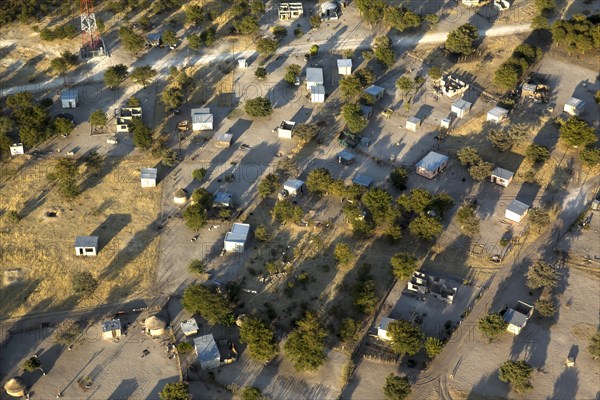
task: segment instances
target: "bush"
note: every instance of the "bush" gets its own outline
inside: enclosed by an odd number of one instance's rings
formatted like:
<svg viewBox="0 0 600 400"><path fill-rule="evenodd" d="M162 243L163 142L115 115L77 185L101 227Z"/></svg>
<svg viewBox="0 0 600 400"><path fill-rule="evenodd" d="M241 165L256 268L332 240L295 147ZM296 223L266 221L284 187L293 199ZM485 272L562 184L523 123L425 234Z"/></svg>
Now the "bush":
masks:
<svg viewBox="0 0 600 400"><path fill-rule="evenodd" d="M376 59L385 67L391 67L395 62L395 55L394 50L392 46L391 41L388 36L380 36L375 38L375 42L373 48L373 52Z"/></svg>
<svg viewBox="0 0 600 400"><path fill-rule="evenodd" d="M255 76L260 79L264 79L267 75L267 71L266 70L264 67L258 67L255 72Z"/></svg>
<svg viewBox="0 0 600 400"><path fill-rule="evenodd" d="M271 115L273 111L272 104L268 98L259 97L253 99L247 100L244 107L247 114L252 117L266 117Z"/></svg>
<svg viewBox="0 0 600 400"><path fill-rule="evenodd" d="M471 146L467 146L457 151L457 156L459 160L463 166L468 167L478 164L481 160L480 156L475 148Z"/></svg>
<svg viewBox="0 0 600 400"><path fill-rule="evenodd" d="M233 308L229 301L221 295L202 285L189 285L184 291L182 302L183 307L188 311L194 313L199 313L202 317L206 319L209 324L213 325L217 324L230 325L234 324Z"/></svg>
<svg viewBox="0 0 600 400"><path fill-rule="evenodd" d="M144 38L139 34L135 32L132 28L125 26L119 27L118 34L120 39L125 49L132 53L136 53L143 50L146 42Z"/></svg>
<svg viewBox="0 0 600 400"><path fill-rule="evenodd" d="M316 371L320 366L324 365L327 357L326 350L326 346L324 340L327 335L326 331L321 325L316 315L310 312L305 315L304 319L297 322L297 326L289 335L284 347L285 354L292 362L296 371Z"/></svg>
<svg viewBox="0 0 600 400"><path fill-rule="evenodd" d="M321 195L329 192L333 182L329 170L322 168L318 168L311 170L308 174L305 184L308 190L312 193L317 195Z"/></svg>
<svg viewBox="0 0 600 400"><path fill-rule="evenodd" d="M394 187L398 190L406 190L407 186L409 174L409 170L404 167L397 167L391 171L390 176L390 181Z"/></svg>
<svg viewBox="0 0 600 400"><path fill-rule="evenodd" d="M598 332L591 336L589 340L589 344L587 349L590 354L593 358L595 360L599 358L600 358L600 332Z"/></svg>
<svg viewBox="0 0 600 400"><path fill-rule="evenodd" d="M543 317L550 317L554 316L556 312L556 308L553 300L549 299L541 299L535 302L535 310Z"/></svg>
<svg viewBox="0 0 600 400"><path fill-rule="evenodd" d="M343 243L337 243L334 249L334 256L340 265L341 264L349 264L350 262L353 258L353 254L350 248L347 244Z"/></svg>
<svg viewBox="0 0 600 400"><path fill-rule="evenodd" d="M319 15L313 15L312 17L311 15L310 21L311 27L314 29L319 28L322 22L322 21Z"/></svg>
<svg viewBox="0 0 600 400"><path fill-rule="evenodd" d="M510 361L510 360L503 363L499 370L499 379L504 382L508 382L517 393L521 394L533 388L531 381L533 370L531 366L524 361Z"/></svg>
<svg viewBox="0 0 600 400"><path fill-rule="evenodd" d="M256 45L256 49L258 53L264 57L269 57L275 53L278 47L278 41L274 39L266 38L262 38L257 41Z"/></svg>
<svg viewBox="0 0 600 400"><path fill-rule="evenodd" d="M117 86L126 79L128 74L126 65L121 64L117 64L119 65L112 66L107 69L104 75L104 81L107 87L111 89Z"/></svg>
<svg viewBox="0 0 600 400"><path fill-rule="evenodd" d="M348 130L352 133L358 133L365 129L368 124L368 120L363 114L361 110L359 105L355 104L345 104L342 108L342 116L346 124Z"/></svg>
<svg viewBox="0 0 600 400"><path fill-rule="evenodd" d="M203 181L206 176L207 172L208 171L204 168L200 168L193 171L192 174L193 179L199 182Z"/></svg>
<svg viewBox="0 0 600 400"><path fill-rule="evenodd" d="M129 131L133 133L133 141L135 146L140 148L144 150L150 149L154 143L153 134L151 128L150 128L142 122L141 118L135 117L131 119L128 125Z"/></svg>
<svg viewBox="0 0 600 400"><path fill-rule="evenodd" d="M262 395L261 391L257 388L248 386L243 388L241 394L242 400L263 400L264 398ZM258 1L254 0L252 4L254 4ZM259 3L262 4L262 1Z"/></svg>
<svg viewBox="0 0 600 400"><path fill-rule="evenodd" d="M259 194L262 198L266 198L272 195L277 189L279 187L278 176L272 173L265 176L260 182L258 186L258 190Z"/></svg>
<svg viewBox="0 0 600 400"><path fill-rule="evenodd" d="M310 123L308 124L304 123L300 123L295 125L293 134L296 139L298 139L299 143L303 145L309 142L316 135L317 131L317 125Z"/></svg>
<svg viewBox="0 0 600 400"><path fill-rule="evenodd" d="M105 126L107 123L107 118L105 113L101 110L96 110L90 114L89 121L90 125L95 126Z"/></svg>
<svg viewBox="0 0 600 400"><path fill-rule="evenodd" d="M286 67L286 72L283 79L289 84L293 86L295 83L296 77L299 77L301 72L301 66L296 64L292 64Z"/></svg>
<svg viewBox="0 0 600 400"><path fill-rule="evenodd" d="M240 329L240 342L248 344L248 350L251 358L262 363L267 363L276 355L279 350L275 340L273 331L266 325L256 317L249 317L244 320Z"/></svg>
<svg viewBox="0 0 600 400"><path fill-rule="evenodd" d="M192 273L203 274L206 270L206 264L200 260L194 259L196 260L192 260L188 266L188 270Z"/></svg>
<svg viewBox="0 0 600 400"><path fill-rule="evenodd" d="M475 208L469 205L465 205L460 208L457 213L457 221L460 225L461 231L468 237L472 237L476 236L479 232L479 224L480 222L475 213Z"/></svg>
<svg viewBox="0 0 600 400"><path fill-rule="evenodd" d="M186 354L191 352L194 348L194 346L188 342L179 342L176 347L177 347L178 352L181 354Z"/></svg>
<svg viewBox="0 0 600 400"><path fill-rule="evenodd" d="M398 354L402 354L415 355L423 347L424 335L420 328L407 321L399 320L390 322L388 326L388 335L391 339L391 346L393 351Z"/></svg>
<svg viewBox="0 0 600 400"><path fill-rule="evenodd" d="M173 383L166 383L159 395L159 400L188 400L189 396L189 392L188 385L183 382L177 382Z"/></svg>
<svg viewBox="0 0 600 400"><path fill-rule="evenodd" d="M478 40L479 37L477 28L470 24L464 24L455 30L449 33L445 45L446 50L452 53L463 55L470 55L474 50L474 42Z"/></svg>
<svg viewBox="0 0 600 400"><path fill-rule="evenodd" d="M253 35L259 32L259 25L257 19L253 16L246 16L240 20L236 20L232 23L237 32L244 35Z"/></svg>
<svg viewBox="0 0 600 400"><path fill-rule="evenodd" d="M366 314L370 313L374 310L377 303L376 288L375 283L370 277L366 277L358 280L355 284L352 291L353 304L356 310L360 313Z"/></svg>
<svg viewBox="0 0 600 400"><path fill-rule="evenodd" d="M597 141L597 137L595 133L594 128L585 121L576 117L569 117L560 127L560 139L569 146L574 147L585 147L593 145Z"/></svg>
<svg viewBox="0 0 600 400"><path fill-rule="evenodd" d="M420 215L412 221L409 225L409 229L412 234L417 237L423 240L431 240L442 233L443 227L441 223L438 219L424 215Z"/></svg>
<svg viewBox="0 0 600 400"><path fill-rule="evenodd" d="M286 200L276 202L272 212L274 218L282 223L291 222L300 223L303 215L302 209L300 206L294 205L290 202Z"/></svg>
<svg viewBox="0 0 600 400"><path fill-rule="evenodd" d="M294 34L295 38L300 38L304 35L304 31L300 28L296 28L294 31Z"/></svg>
<svg viewBox="0 0 600 400"><path fill-rule="evenodd" d="M187 227L190 229L197 231L201 229L205 225L208 220L206 208L202 208L200 204L196 203L194 204L190 204L183 212L183 218Z"/></svg>
<svg viewBox="0 0 600 400"><path fill-rule="evenodd" d="M54 331L53 339L56 343L67 346L74 344L82 334L84 332L79 324L72 320L66 320L59 324Z"/></svg>
<svg viewBox="0 0 600 400"><path fill-rule="evenodd" d="M600 164L600 149L598 148L584 148L580 153L580 158L583 163L589 166L595 166L599 164Z"/></svg>
<svg viewBox="0 0 600 400"><path fill-rule="evenodd" d="M357 330L358 328L354 319L350 318L346 318L341 321L339 331L339 335L342 341L346 343L350 342L352 340L356 337Z"/></svg>
<svg viewBox="0 0 600 400"><path fill-rule="evenodd" d="M411 253L404 253L397 253L392 256L390 260L393 275L398 279L405 279L410 277L416 269L418 260L416 256Z"/></svg>
<svg viewBox="0 0 600 400"><path fill-rule="evenodd" d="M91 273L86 271L82 271L73 274L71 280L73 289L76 294L82 296L90 296L95 290L98 285L98 281L93 277Z"/></svg>
<svg viewBox="0 0 600 400"><path fill-rule="evenodd" d="M280 40L287 36L287 30L285 27L281 26L276 26L272 28L273 36L274 34L275 39Z"/></svg>
<svg viewBox="0 0 600 400"><path fill-rule="evenodd" d="M436 357L442 350L444 345L444 342L443 342L437 338L433 337L428 337L425 341L424 347L428 357L432 359Z"/></svg>
<svg viewBox="0 0 600 400"><path fill-rule="evenodd" d="M387 400L404 400L410 395L411 391L411 386L409 381L407 377L403 377L397 376L392 373L386 377L386 382L383 389L384 391L384 395Z"/></svg>
<svg viewBox="0 0 600 400"><path fill-rule="evenodd" d="M538 230L550 224L550 219L548 211L542 208L534 207L529 210L528 214L529 220L532 226L538 228Z"/></svg>
<svg viewBox="0 0 600 400"><path fill-rule="evenodd" d="M264 225L259 225L255 230L255 237L260 241L265 242L269 240L270 238L270 234L267 229Z"/></svg>
<svg viewBox="0 0 600 400"><path fill-rule="evenodd" d="M469 168L469 173L472 178L476 181L482 181L488 178L491 174L493 168L493 164L488 162L480 161L478 164L474 165Z"/></svg>
<svg viewBox="0 0 600 400"><path fill-rule="evenodd" d="M550 158L550 153L549 149L545 146L534 144L532 144L526 148L526 158L530 161L534 163L542 163L546 161L546 160Z"/></svg>
<svg viewBox="0 0 600 400"><path fill-rule="evenodd" d="M33 356L25 360L25 361L22 366L24 371L27 372L33 372L41 368L41 363L38 358L37 356Z"/></svg>
<svg viewBox="0 0 600 400"><path fill-rule="evenodd" d="M527 275L527 285L530 289L534 290L542 287L555 288L558 278L558 273L554 267L547 263L541 260L538 260L530 266Z"/></svg>
<svg viewBox="0 0 600 400"><path fill-rule="evenodd" d="M436 66L432 66L427 72L429 77L435 80L439 80L443 75L443 73L442 69Z"/></svg>
<svg viewBox="0 0 600 400"><path fill-rule="evenodd" d="M503 317L499 314L489 314L479 319L478 323L478 327L481 332L487 337L490 343L503 333L507 328L508 324L505 322Z"/></svg>

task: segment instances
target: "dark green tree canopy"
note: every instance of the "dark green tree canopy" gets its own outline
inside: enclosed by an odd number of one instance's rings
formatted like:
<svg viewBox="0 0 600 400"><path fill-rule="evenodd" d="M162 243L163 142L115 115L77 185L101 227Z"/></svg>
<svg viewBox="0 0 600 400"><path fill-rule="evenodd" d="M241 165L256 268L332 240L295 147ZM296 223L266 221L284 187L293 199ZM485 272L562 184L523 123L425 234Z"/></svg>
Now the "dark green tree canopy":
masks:
<svg viewBox="0 0 600 400"><path fill-rule="evenodd" d="M233 308L227 299L220 294L203 285L190 285L185 289L182 300L183 307L188 311L194 313L198 313L212 325L218 324L227 325L231 325L234 323Z"/></svg>
<svg viewBox="0 0 600 400"><path fill-rule="evenodd" d="M465 55L471 54L474 50L474 43L478 40L479 36L477 28L470 24L464 24L449 34L445 45L447 51L458 54Z"/></svg>
<svg viewBox="0 0 600 400"><path fill-rule="evenodd" d="M317 315L309 311L302 320L298 321L295 329L290 333L284 346L284 350L286 355L292 362L297 371L314 371L326 363L326 348L324 340L327 335L326 331L322 326L318 319Z"/></svg>

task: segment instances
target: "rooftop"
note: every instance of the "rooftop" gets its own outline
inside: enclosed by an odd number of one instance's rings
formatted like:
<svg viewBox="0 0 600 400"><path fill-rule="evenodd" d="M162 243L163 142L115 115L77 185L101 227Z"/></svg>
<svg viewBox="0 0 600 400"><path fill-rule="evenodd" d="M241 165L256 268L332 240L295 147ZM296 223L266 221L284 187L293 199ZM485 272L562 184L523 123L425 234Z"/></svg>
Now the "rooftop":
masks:
<svg viewBox="0 0 600 400"><path fill-rule="evenodd" d="M356 157L352 153L346 150L343 150L337 154L337 157L341 158L345 160L352 160Z"/></svg>
<svg viewBox="0 0 600 400"><path fill-rule="evenodd" d="M280 127L281 129L288 130L292 130L296 123L292 121L285 121L285 120L281 122Z"/></svg>
<svg viewBox="0 0 600 400"><path fill-rule="evenodd" d="M322 68L307 68L306 71L306 78L307 82L319 83L323 83L324 81L323 76L323 72Z"/></svg>
<svg viewBox="0 0 600 400"><path fill-rule="evenodd" d="M473 104L463 99L455 101L452 105L452 107L454 107L458 108L462 110L470 108L472 105Z"/></svg>
<svg viewBox="0 0 600 400"><path fill-rule="evenodd" d="M417 168L422 168L428 171L434 171L438 169L442 165L448 161L449 157L432 151L427 154L424 158L419 161L416 165Z"/></svg>
<svg viewBox="0 0 600 400"><path fill-rule="evenodd" d="M77 89L67 89L61 93L61 100L76 100L78 95L78 93Z"/></svg>
<svg viewBox="0 0 600 400"><path fill-rule="evenodd" d="M218 204L229 204L232 198L232 194L231 194L224 192L216 192L214 196L214 202Z"/></svg>
<svg viewBox="0 0 600 400"><path fill-rule="evenodd" d="M77 236L75 240L75 247L98 247L99 237L97 236Z"/></svg>
<svg viewBox="0 0 600 400"><path fill-rule="evenodd" d="M341 59L337 60L337 66L340 67L352 67L352 59Z"/></svg>
<svg viewBox="0 0 600 400"><path fill-rule="evenodd" d="M364 92L373 96L376 96L382 93L385 89L382 87L374 85L371 85L364 90Z"/></svg>
<svg viewBox="0 0 600 400"><path fill-rule="evenodd" d="M223 133L224 134L220 134L217 139L218 141L231 143L231 142L233 138L233 134Z"/></svg>
<svg viewBox="0 0 600 400"><path fill-rule="evenodd" d="M227 233L225 237L225 241L234 242L245 243L246 240L249 233L250 225L242 223L234 223L231 231Z"/></svg>
<svg viewBox="0 0 600 400"><path fill-rule="evenodd" d="M198 358L200 363L215 360L221 358L217 345L212 334L208 334L194 339L194 344Z"/></svg>
<svg viewBox="0 0 600 400"><path fill-rule="evenodd" d="M514 200L513 199L509 205L508 204L507 210L512 212L518 215L524 215L526 211L530 208L530 206L515 199Z"/></svg>
<svg viewBox="0 0 600 400"><path fill-rule="evenodd" d="M585 103L583 100L572 97L567 100L566 104L572 106L576 108L578 108L582 107Z"/></svg>
<svg viewBox="0 0 600 400"><path fill-rule="evenodd" d="M156 179L157 177L157 169L155 168L142 168L141 171L141 179Z"/></svg>
<svg viewBox="0 0 600 400"><path fill-rule="evenodd" d="M389 324L397 320L391 319L391 318L383 317L379 325L379 329L383 330L387 330Z"/></svg>
<svg viewBox="0 0 600 400"><path fill-rule="evenodd" d="M283 187L284 185L284 188L288 187L292 188L296 190L300 189L304 183L304 181L297 179L290 179L286 181L285 181Z"/></svg>
<svg viewBox="0 0 600 400"><path fill-rule="evenodd" d="M421 123L421 119L420 119L415 116L410 116L412 117L409 117L407 121L415 124L419 124Z"/></svg>
<svg viewBox="0 0 600 400"><path fill-rule="evenodd" d="M488 114L498 117L500 117L507 114L508 112L508 110L498 106L497 106L488 111Z"/></svg>
<svg viewBox="0 0 600 400"><path fill-rule="evenodd" d="M110 320L102 322L102 332L109 332L122 329L121 328L121 321L118 319L112 319L114 320Z"/></svg>
<svg viewBox="0 0 600 400"><path fill-rule="evenodd" d="M352 180L353 183L363 186L368 187L370 186L373 180L371 177L363 174L357 174Z"/></svg>
<svg viewBox="0 0 600 400"><path fill-rule="evenodd" d="M182 331L184 334L189 333L193 333L197 332L199 328L197 323L195 319L193 318L192 318L188 320L185 320L180 324Z"/></svg>
<svg viewBox="0 0 600 400"><path fill-rule="evenodd" d="M497 167L490 173L494 176L498 177L505 180L509 180L513 178L514 174L514 173L505 169L498 167Z"/></svg>
<svg viewBox="0 0 600 400"><path fill-rule="evenodd" d="M527 315L521 313L513 309L509 309L505 312L504 316L504 320L509 324L520 327L524 327L528 319Z"/></svg>
<svg viewBox="0 0 600 400"><path fill-rule="evenodd" d="M324 86L319 84L320 85L315 85L310 88L311 92L311 94L325 94L325 88Z"/></svg>

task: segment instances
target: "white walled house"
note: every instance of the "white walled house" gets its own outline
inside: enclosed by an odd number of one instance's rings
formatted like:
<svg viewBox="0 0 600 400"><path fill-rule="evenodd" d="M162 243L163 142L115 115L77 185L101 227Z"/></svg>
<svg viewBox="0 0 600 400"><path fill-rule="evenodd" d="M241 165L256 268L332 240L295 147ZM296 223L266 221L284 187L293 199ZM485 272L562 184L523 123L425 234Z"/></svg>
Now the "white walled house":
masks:
<svg viewBox="0 0 600 400"><path fill-rule="evenodd" d="M497 167L491 172L491 182L506 187L508 187L514 177L514 173L505 169Z"/></svg>
<svg viewBox="0 0 600 400"><path fill-rule="evenodd" d="M418 128L419 128L421 124L421 120L418 118L414 116L412 116L407 119L405 127L406 129L411 131L416 132Z"/></svg>
<svg viewBox="0 0 600 400"><path fill-rule="evenodd" d="M377 335L378 337L383 340L391 340L391 338L388 334L388 327L391 322L395 322L396 320L390 318L384 317L381 321L379 325L378 324Z"/></svg>
<svg viewBox="0 0 600 400"><path fill-rule="evenodd" d="M220 367L221 363L221 356L218 347L212 334L208 334L194 339L194 344L196 356L197 356L202 370L214 369Z"/></svg>
<svg viewBox="0 0 600 400"><path fill-rule="evenodd" d="M350 59L339 59L341 60L337 60L338 73L341 75L351 75L352 71L352 60Z"/></svg>
<svg viewBox="0 0 600 400"><path fill-rule="evenodd" d="M307 68L306 71L306 86L307 90L309 90L314 86L323 86L324 84L323 72L322 68Z"/></svg>
<svg viewBox="0 0 600 400"><path fill-rule="evenodd" d="M311 102L314 103L324 103L325 101L325 87L322 85L315 85L310 88Z"/></svg>
<svg viewBox="0 0 600 400"><path fill-rule="evenodd" d="M129 133L129 124L133 118L142 118L142 107L124 107L116 111L116 119L115 117L116 125L116 133Z"/></svg>
<svg viewBox="0 0 600 400"><path fill-rule="evenodd" d="M75 252L76 256L96 256L98 251L99 240L99 236L77 236L75 240Z"/></svg>
<svg viewBox="0 0 600 400"><path fill-rule="evenodd" d="M61 105L63 109L74 108L76 108L78 104L79 100L78 95L78 91L75 89L67 89L61 93L60 99L61 101Z"/></svg>
<svg viewBox="0 0 600 400"><path fill-rule="evenodd" d="M585 107L585 102L582 100L572 97L568 99L569 100L565 103L563 111L572 116L579 116L584 111Z"/></svg>
<svg viewBox="0 0 600 400"><path fill-rule="evenodd" d="M19 155L23 155L24 153L24 147L22 143L15 143L17 144L12 144L10 147L10 152L12 156Z"/></svg>
<svg viewBox="0 0 600 400"><path fill-rule="evenodd" d="M293 129L296 124L295 122L291 121L282 121L279 127L277 128L278 138L291 139L292 137Z"/></svg>
<svg viewBox="0 0 600 400"><path fill-rule="evenodd" d="M238 59L238 67L243 69L248 67L248 63L247 59Z"/></svg>
<svg viewBox="0 0 600 400"><path fill-rule="evenodd" d="M458 118L463 118L467 115L470 110L473 104L469 102L461 99L453 103L451 107L451 112L455 113Z"/></svg>
<svg viewBox="0 0 600 400"><path fill-rule="evenodd" d="M505 211L505 218L514 222L519 223L524 219L527 214L528 210L530 206L515 199L511 201L511 202L508 206Z"/></svg>
<svg viewBox="0 0 600 400"><path fill-rule="evenodd" d="M297 179L290 179L285 182L284 182L283 186L284 190L286 190L290 196L295 196L303 191L304 181Z"/></svg>
<svg viewBox="0 0 600 400"><path fill-rule="evenodd" d="M156 186L157 178L157 169L155 168L142 168L141 171L141 187L143 188L154 187Z"/></svg>
<svg viewBox="0 0 600 400"><path fill-rule="evenodd" d="M191 110L192 128L193 131L198 131L213 130L214 125L213 114L211 114L209 108L196 108Z"/></svg>
<svg viewBox="0 0 600 400"><path fill-rule="evenodd" d="M245 248L245 244L249 235L250 225L242 223L234 223L232 228L230 232L226 233L224 244L224 250L227 252L236 252L240 253L244 252Z"/></svg>
<svg viewBox="0 0 600 400"><path fill-rule="evenodd" d="M385 89L382 87L374 85L371 85L364 90L364 93L368 94L374 98L375 102L379 101L383 97L385 93Z"/></svg>
<svg viewBox="0 0 600 400"><path fill-rule="evenodd" d="M509 308L504 314L504 319L507 324L507 331L515 335L520 334L521 330L526 326L528 319L533 315L534 307L519 300L514 308Z"/></svg>
<svg viewBox="0 0 600 400"><path fill-rule="evenodd" d="M498 123L504 120L507 116L509 111L501 107L497 106L488 111L486 118L486 121L497 123Z"/></svg>

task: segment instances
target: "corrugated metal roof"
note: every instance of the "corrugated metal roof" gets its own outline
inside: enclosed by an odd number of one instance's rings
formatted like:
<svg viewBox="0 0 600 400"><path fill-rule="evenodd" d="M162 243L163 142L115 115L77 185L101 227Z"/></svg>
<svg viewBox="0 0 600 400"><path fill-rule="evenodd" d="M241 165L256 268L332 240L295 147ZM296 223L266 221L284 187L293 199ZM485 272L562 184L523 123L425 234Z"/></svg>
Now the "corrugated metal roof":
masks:
<svg viewBox="0 0 600 400"><path fill-rule="evenodd" d="M377 96L383 92L384 92L385 89L382 87L374 85L372 85L370 86L364 90L364 92L373 96Z"/></svg>
<svg viewBox="0 0 600 400"><path fill-rule="evenodd" d="M249 233L250 225L241 223L234 223L231 231L226 234L225 241L232 242L245 243L246 240Z"/></svg>
<svg viewBox="0 0 600 400"><path fill-rule="evenodd" d="M500 117L507 114L508 112L508 110L498 106L497 106L488 111L488 114L496 117Z"/></svg>
<svg viewBox="0 0 600 400"><path fill-rule="evenodd" d="M75 247L96 247L98 246L99 238L98 236L77 236L75 239Z"/></svg>
<svg viewBox="0 0 600 400"><path fill-rule="evenodd" d="M111 320L102 322L102 332L108 332L121 329L121 323L119 319L115 319Z"/></svg>
<svg viewBox="0 0 600 400"><path fill-rule="evenodd" d="M363 174L357 174L352 180L353 183L367 187L369 187L371 184L373 180L371 177Z"/></svg>
<svg viewBox="0 0 600 400"><path fill-rule="evenodd" d="M443 155L432 151L432 152L428 153L424 158L419 161L416 165L417 168L422 168L428 171L434 171L438 169L442 165L448 161L448 156Z"/></svg>
<svg viewBox="0 0 600 400"><path fill-rule="evenodd" d="M322 84L324 82L323 75L323 70L320 68L307 68L306 71L306 78L307 82L320 83Z"/></svg>
<svg viewBox="0 0 600 400"><path fill-rule="evenodd" d="M514 173L505 169L498 167L497 167L492 171L491 175L498 177L502 179L507 180L512 179L514 175Z"/></svg>
<svg viewBox="0 0 600 400"><path fill-rule="evenodd" d="M473 104L463 99L460 100L458 100L452 104L452 107L455 107L462 110L466 109L470 109L470 108L472 105Z"/></svg>
<svg viewBox="0 0 600 400"><path fill-rule="evenodd" d="M507 323L521 328L525 326L528 319L528 318L525 314L520 313L513 309L509 309L505 312L504 317L504 319Z"/></svg>
<svg viewBox="0 0 600 400"><path fill-rule="evenodd" d="M142 168L141 171L141 179L156 179L157 177L157 169L155 168Z"/></svg>
<svg viewBox="0 0 600 400"><path fill-rule="evenodd" d="M578 108L582 107L585 103L583 100L572 97L571 98L570 97L566 103L566 104L576 108Z"/></svg>
<svg viewBox="0 0 600 400"><path fill-rule="evenodd" d="M508 204L507 210L521 216L525 214L525 212L531 207L526 204L515 199L514 200L513 199L509 205Z"/></svg>
<svg viewBox="0 0 600 400"><path fill-rule="evenodd" d="M193 333L197 332L199 328L197 323L195 319L191 318L192 319L185 320L180 324L182 331L184 334L189 333Z"/></svg>
<svg viewBox="0 0 600 400"><path fill-rule="evenodd" d="M337 64L338 68L345 67L352 67L352 59L339 59L338 61L337 59Z"/></svg>
<svg viewBox="0 0 600 400"><path fill-rule="evenodd" d="M77 89L67 89L61 93L61 100L76 100L78 96L78 92Z"/></svg>
<svg viewBox="0 0 600 400"><path fill-rule="evenodd" d="M212 334L208 334L194 339L194 344L200 363L207 362L219 359L220 360L221 356L216 343Z"/></svg>
<svg viewBox="0 0 600 400"><path fill-rule="evenodd" d="M290 188L297 191L297 190L301 188L304 183L304 181L297 179L291 179L284 182L283 188L287 190L286 188Z"/></svg>

